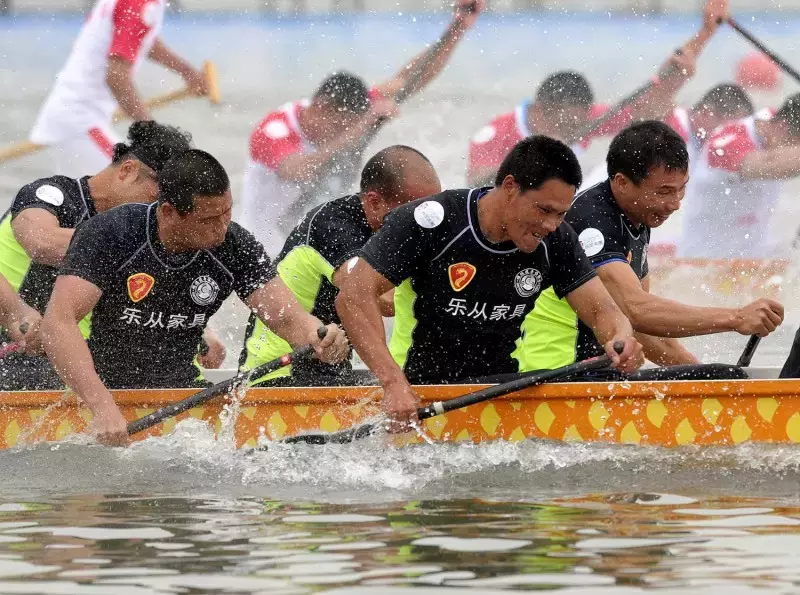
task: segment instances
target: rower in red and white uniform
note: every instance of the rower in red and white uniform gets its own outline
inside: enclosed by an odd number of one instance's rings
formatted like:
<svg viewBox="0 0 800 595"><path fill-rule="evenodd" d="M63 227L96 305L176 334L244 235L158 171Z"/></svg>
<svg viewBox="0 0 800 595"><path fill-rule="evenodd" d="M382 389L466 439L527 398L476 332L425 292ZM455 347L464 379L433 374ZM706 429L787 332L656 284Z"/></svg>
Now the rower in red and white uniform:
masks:
<svg viewBox="0 0 800 595"><path fill-rule="evenodd" d="M402 68L392 79L370 88L358 76L345 72L335 73L326 79L310 99L289 103L268 114L260 121L251 134L248 160L244 172L242 209L238 220L256 235L271 257L275 257L281 249L288 234L305 212L327 200L337 198L351 190L359 172L363 152L383 122L397 114L396 96L418 93L442 71L461 39L474 24L484 5L484 0L457 0L454 18L440 39Z"/></svg>
<svg viewBox="0 0 800 595"><path fill-rule="evenodd" d="M181 75L189 88L199 95L207 93L208 89L203 75L165 45L159 36L163 24L166 0L98 0L83 26L49 96L42 107L30 135L31 142L53 147L56 174L77 178L86 173L102 170L111 162L114 144L120 141L111 126L114 111L118 106L134 120L152 120L151 115L134 85L133 78L142 61L148 58Z"/></svg>
<svg viewBox="0 0 800 595"><path fill-rule="evenodd" d="M565 141L579 157L595 138L615 134L636 119L661 118L674 104L674 97L694 72L696 58L719 26L718 21L727 17L727 0L707 0L702 28L677 52L673 53L654 79L654 85L645 93L623 109L608 115L608 119L587 135L593 121L604 116L609 107L595 103L593 92L584 76L576 72L566 71L553 74L542 83L533 102L525 100L512 112L499 116L478 131L469 144L467 179L469 186L491 185L498 167L511 148L522 139L532 134L542 134ZM591 175L584 180L583 189L608 177L603 167L598 177Z"/></svg>
<svg viewBox="0 0 800 595"><path fill-rule="evenodd" d="M763 110L750 117L722 126L714 132L704 146L698 163L694 170L693 193L690 201L684 205L684 222L677 255L683 257L719 259L756 259L769 257L775 248L770 235L771 218L782 189L782 180L800 175L800 93L788 99L773 116L771 110Z"/></svg>

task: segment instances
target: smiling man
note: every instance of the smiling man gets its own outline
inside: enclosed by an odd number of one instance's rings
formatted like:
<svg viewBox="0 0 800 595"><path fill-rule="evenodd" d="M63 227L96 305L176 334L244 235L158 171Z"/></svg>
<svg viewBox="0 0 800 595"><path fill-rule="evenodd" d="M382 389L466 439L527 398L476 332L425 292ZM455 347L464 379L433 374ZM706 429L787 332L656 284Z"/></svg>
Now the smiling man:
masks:
<svg viewBox="0 0 800 595"><path fill-rule="evenodd" d="M649 360L660 365L698 364L698 360L673 338L733 331L746 335L767 336L783 321L783 306L772 300L760 299L739 309L695 307L649 294L647 251L651 229L662 225L680 206L688 180L689 158L685 141L671 128L662 122L648 121L630 126L615 137L608 151L608 179L588 189L577 196L565 219L573 227L596 272L616 302L631 322ZM519 352L522 371L556 368L603 352L603 348L570 303L549 289L540 296L534 310L523 325L524 342Z"/></svg>
<svg viewBox="0 0 800 595"><path fill-rule="evenodd" d="M417 397L409 383L440 384L519 371L516 351L521 324L543 289L553 286L555 294L566 299L605 346L610 358L622 369L630 370L639 367L641 348L633 337L631 325L603 287L585 256L573 229L562 221L581 182L581 170L574 152L561 142L541 135L518 142L498 170L495 187L448 191L398 207L385 218L383 227L368 241L336 300L337 310L355 349L384 387L383 407L395 421L391 429L399 432L416 416ZM386 346L379 298L395 287L395 324L390 346ZM618 356L611 345L623 340L626 349Z"/></svg>

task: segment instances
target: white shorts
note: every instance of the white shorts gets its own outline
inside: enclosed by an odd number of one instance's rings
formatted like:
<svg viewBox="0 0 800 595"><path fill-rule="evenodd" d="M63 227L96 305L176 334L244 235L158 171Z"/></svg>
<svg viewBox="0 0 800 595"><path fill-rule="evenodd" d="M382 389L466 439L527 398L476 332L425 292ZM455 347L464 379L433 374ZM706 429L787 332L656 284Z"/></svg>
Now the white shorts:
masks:
<svg viewBox="0 0 800 595"><path fill-rule="evenodd" d="M120 139L110 127L94 127L82 134L78 134L67 140L50 145L49 150L53 160L54 174L63 175L74 178L79 178L86 175L94 175L106 167L111 163L114 146Z"/></svg>

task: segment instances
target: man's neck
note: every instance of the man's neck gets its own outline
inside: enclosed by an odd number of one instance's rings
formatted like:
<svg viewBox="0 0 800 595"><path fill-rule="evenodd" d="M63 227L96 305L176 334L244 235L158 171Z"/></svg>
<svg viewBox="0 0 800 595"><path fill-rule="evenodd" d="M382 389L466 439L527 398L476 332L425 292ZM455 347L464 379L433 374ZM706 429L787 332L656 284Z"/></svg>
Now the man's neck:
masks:
<svg viewBox="0 0 800 595"><path fill-rule="evenodd" d="M626 205L627 202L623 193L619 188L613 178L610 182L612 196L620 209L628 220L637 228L641 226L642 222L640 221L627 210Z"/></svg>
<svg viewBox="0 0 800 595"><path fill-rule="evenodd" d="M104 170L88 179L88 185L90 197L94 205L96 212L99 213L106 211L116 206L112 195L109 191L110 183L108 176L114 174L106 170Z"/></svg>
<svg viewBox="0 0 800 595"><path fill-rule="evenodd" d="M156 227L156 233L160 243L161 243L166 251L171 254L177 254L192 251L186 248L183 242L180 241L178 237L170 232L169 226L165 225L160 212L158 208L156 208L156 219L155 223Z"/></svg>
<svg viewBox="0 0 800 595"><path fill-rule="evenodd" d="M505 203L504 197L499 189L493 188L478 201L478 221L479 227L484 237L492 243L497 244L507 241L510 239L507 233L505 224L502 219Z"/></svg>

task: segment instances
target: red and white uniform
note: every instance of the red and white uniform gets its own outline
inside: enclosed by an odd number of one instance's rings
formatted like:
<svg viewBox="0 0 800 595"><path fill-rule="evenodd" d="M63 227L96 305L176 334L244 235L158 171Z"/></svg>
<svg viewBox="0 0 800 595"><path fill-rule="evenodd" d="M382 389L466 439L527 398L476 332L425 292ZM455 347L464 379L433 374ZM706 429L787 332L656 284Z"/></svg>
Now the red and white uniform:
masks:
<svg viewBox="0 0 800 595"><path fill-rule="evenodd" d="M528 129L527 120L527 115L531 102L526 100L517 106L514 112L500 115L478 131L470 141L468 159L468 177L475 172L488 169L497 170L506 156L519 141L536 132ZM575 144L571 147L579 158L595 138L616 133L630 122L630 114L624 110L620 115L607 122L602 128L580 142ZM609 108L604 105L594 105L591 111L590 118L594 119L603 115Z"/></svg>
<svg viewBox="0 0 800 595"><path fill-rule="evenodd" d="M106 83L108 61L111 55L132 62L135 70L149 53L162 27L166 0L99 0L89 15L80 32L65 65L57 76L55 85L40 111L29 138L34 143L55 146L58 173L76 177L97 172L109 163L113 146L117 139L111 127L112 116L117 103Z"/></svg>
<svg viewBox="0 0 800 595"><path fill-rule="evenodd" d="M782 188L781 181L749 179L740 176L741 166L748 155L763 148L756 131L756 121L772 118L772 110L762 110L753 116L724 125L713 132L703 146L697 164L692 171L692 179L681 209L683 213L683 227L677 255L681 257L723 259L755 259L768 257L774 248L771 244L769 234L771 219Z"/></svg>
<svg viewBox="0 0 800 595"><path fill-rule="evenodd" d="M276 257L282 249L289 232L294 228L304 213L325 201L340 197L351 191L358 174L360 155L346 156L334 159L333 166L311 185L306 185L279 177L278 170L284 159L295 154L309 154L316 151L316 147L304 134L298 120L300 110L309 104L309 100L305 99L287 104L264 117L251 134L248 158L243 177L242 206L238 221L255 235L265 247L270 257ZM370 98L375 99L380 95L378 89L370 89Z"/></svg>

